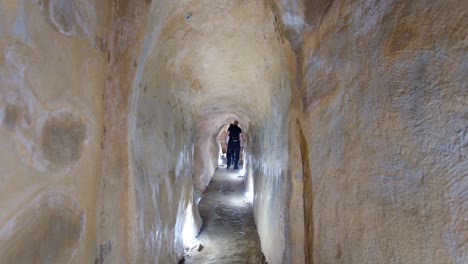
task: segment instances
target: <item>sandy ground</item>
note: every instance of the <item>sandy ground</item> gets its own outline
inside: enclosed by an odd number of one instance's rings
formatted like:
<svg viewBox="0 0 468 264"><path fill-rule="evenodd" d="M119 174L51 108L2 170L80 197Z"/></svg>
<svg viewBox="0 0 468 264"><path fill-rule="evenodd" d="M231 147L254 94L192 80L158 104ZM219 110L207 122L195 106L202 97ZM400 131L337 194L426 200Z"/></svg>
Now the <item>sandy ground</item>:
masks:
<svg viewBox="0 0 468 264"><path fill-rule="evenodd" d="M248 201L245 195L243 184L243 178L239 175L239 171L229 170L221 168L216 171L210 184L199 205L200 213L204 221L204 225L198 239L203 246L203 250L197 251L201 248L196 247L186 252L185 259L185 263L194 264L200 264L241 263L249 263L253 264L262 263L262 259L263 255L261 251L260 241L254 221L252 205Z"/></svg>

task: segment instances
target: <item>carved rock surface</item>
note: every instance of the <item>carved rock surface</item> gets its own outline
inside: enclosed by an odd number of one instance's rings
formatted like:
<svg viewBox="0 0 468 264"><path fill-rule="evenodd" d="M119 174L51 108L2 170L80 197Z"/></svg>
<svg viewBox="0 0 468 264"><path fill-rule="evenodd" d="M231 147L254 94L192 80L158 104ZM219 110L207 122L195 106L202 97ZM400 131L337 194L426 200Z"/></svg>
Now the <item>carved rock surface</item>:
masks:
<svg viewBox="0 0 468 264"><path fill-rule="evenodd" d="M86 219L75 198L71 196L62 190L55 190L45 190L34 197L18 212L8 219L0 230L0 256L2 256L2 263L66 263L70 261L76 253L85 228Z"/></svg>
<svg viewBox="0 0 468 264"><path fill-rule="evenodd" d="M278 0L264 1L242 0L141 1L113 0L0 0L0 218L0 263L30 263L39 260L52 263L177 263L184 255L184 245L197 234L202 223L197 206L218 165L220 132L234 119L240 121L247 147L244 154L246 195L253 198L254 216L265 259L270 263L468 263L467 238L468 121L467 2L458 0L361 0L357 1L311 0Z"/></svg>
<svg viewBox="0 0 468 264"><path fill-rule="evenodd" d="M324 8L313 11L305 19L310 28L304 29L302 47L304 55L302 69L303 84L299 89L303 108L297 115L299 121L296 125L304 135L301 145L303 163L307 261L315 263L464 263L468 261L466 222L468 214L466 203L467 194L460 191L468 188L467 137L468 89L466 49L467 21L463 18L468 10L468 4L457 1L395 1L309 1L323 4Z"/></svg>

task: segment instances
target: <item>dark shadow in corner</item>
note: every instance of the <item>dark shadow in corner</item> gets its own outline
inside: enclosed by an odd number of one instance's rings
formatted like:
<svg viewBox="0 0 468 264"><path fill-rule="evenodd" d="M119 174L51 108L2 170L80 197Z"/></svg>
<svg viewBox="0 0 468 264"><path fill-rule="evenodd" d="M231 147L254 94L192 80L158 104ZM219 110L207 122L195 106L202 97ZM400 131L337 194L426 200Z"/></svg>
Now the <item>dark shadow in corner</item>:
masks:
<svg viewBox="0 0 468 264"><path fill-rule="evenodd" d="M313 211L313 192L311 175L309 155L308 145L299 122L297 119L297 124L299 129L300 139L300 147L302 163L303 175L303 192L304 214L305 238L305 251L306 263L313 263L313 241L314 233L313 226L314 228ZM306 196L309 195L310 197Z"/></svg>

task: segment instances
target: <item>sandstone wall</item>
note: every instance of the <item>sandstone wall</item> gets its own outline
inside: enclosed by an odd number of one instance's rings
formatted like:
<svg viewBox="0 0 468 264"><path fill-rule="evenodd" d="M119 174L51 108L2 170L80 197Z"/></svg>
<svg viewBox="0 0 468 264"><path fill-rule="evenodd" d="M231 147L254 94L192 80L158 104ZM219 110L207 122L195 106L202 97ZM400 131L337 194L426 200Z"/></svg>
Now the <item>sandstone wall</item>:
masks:
<svg viewBox="0 0 468 264"><path fill-rule="evenodd" d="M154 78L155 63L146 65L146 61L158 55L151 47L157 41L158 33L163 22L166 3L162 1L132 5L127 1L6 1L0 2L1 95L0 100L1 117L0 140L4 150L1 157L0 263L147 263L155 261L162 263L175 263L182 256L184 227L190 239L201 222L192 201L191 158L193 154L193 130L191 109L183 107L162 81ZM187 219L191 226L184 226Z"/></svg>
<svg viewBox="0 0 468 264"><path fill-rule="evenodd" d="M257 139L247 151L255 149L251 164L258 164L248 181L250 186L255 182L256 202L256 216L265 250L277 261L285 259L285 232L272 233L271 229L285 229L285 202L288 185L284 170L287 133L285 123L289 101L287 76L277 22L268 5L251 2L220 2L218 6L207 8L207 1L199 1L188 4L166 1L146 2L140 5L132 5L125 1L93 2L84 0L67 2L50 1L2 3L1 45L2 49L2 141L8 150L1 159L4 169L2 185L1 248L0 256L6 263L27 262L37 259L53 262L137 263L152 262L175 262L181 257L185 227L189 230L187 237L193 237L201 223L193 198L193 183L197 195L207 187L216 166L218 150L216 139L220 128L232 119L240 119L247 133L250 124L256 124ZM276 251L276 244L267 241L278 241L281 249ZM268 167L263 159L277 164ZM60 223L58 232L51 223ZM272 200L269 192L277 192Z"/></svg>
<svg viewBox="0 0 468 264"><path fill-rule="evenodd" d="M96 244L96 209L101 171L103 128L103 94L106 81L107 61L107 23L110 7L109 1L6 1L0 1L0 144L2 149L0 157L0 263L88 263L94 261Z"/></svg>
<svg viewBox="0 0 468 264"><path fill-rule="evenodd" d="M102 165L102 171L97 208L97 238L96 263L134 263L141 258L147 257L140 251L146 241L146 237L139 235L136 225L141 217L140 205L135 193L140 190L138 185L139 175L135 171L138 167L134 165L132 152L136 145L134 133L135 121L128 115L135 116L134 103L138 95L135 83L136 76L141 67L139 58L143 48L143 40L147 30L146 24L151 5L133 5L127 1L113 1L109 20L108 33L108 46L107 59L108 63L107 78L104 96L105 113L104 118L104 135ZM151 193L145 193L148 200L152 198ZM149 219L143 217L143 221Z"/></svg>
<svg viewBox="0 0 468 264"><path fill-rule="evenodd" d="M215 170L218 166L218 162L220 149L218 138L220 131L230 120L239 119L239 117L228 112L223 113L206 113L197 117L197 124L194 141L195 150L194 153L193 171L194 187L197 192L197 197L200 197L201 193L205 191L213 176Z"/></svg>
<svg viewBox="0 0 468 264"><path fill-rule="evenodd" d="M262 122L258 122L252 131L252 138L251 143L252 147L251 166L253 166L253 195L254 215L262 246L262 250L266 257L268 263L290 263L289 247L289 220L287 203L289 191L289 182L287 178L288 152L287 142L288 138L287 116L289 104L289 98L288 89L284 89L281 96L275 97L272 115Z"/></svg>
<svg viewBox="0 0 468 264"><path fill-rule="evenodd" d="M135 25L125 33L141 32L141 37L130 43L125 65L133 70L130 80L131 93L128 122L129 160L129 168L127 208L128 218L126 225L128 229L127 238L129 263L177 263L183 254L183 245L188 243L193 239L201 225L201 221L193 199L192 160L194 149L194 139L195 129L191 105L176 92L181 86L181 78L173 78L173 72L163 61L167 50L161 48L166 40L163 30L167 25L168 18L174 5L169 1L156 1L147 6L137 6L128 20L124 17L120 23ZM146 15L147 19L140 23L140 17Z"/></svg>
<svg viewBox="0 0 468 264"><path fill-rule="evenodd" d="M266 259L271 263L462 263L468 262L466 246L467 188L468 101L466 44L468 3L460 0L317 1L216 1L206 0L180 1L146 1L136 4L122 0L108 1L0 0L0 143L3 149L0 160L0 263L31 263L35 261L54 263L174 263L182 256L184 244L196 234L201 223L193 196L198 198L209 182L217 163L219 129L233 119L241 120L249 137L246 153L248 191L253 190L255 218Z"/></svg>
<svg viewBox="0 0 468 264"><path fill-rule="evenodd" d="M301 96L304 107L299 117L298 130L302 131L304 190L307 256L309 263L466 263L468 259L466 221L468 215L466 190L468 185L467 132L468 103L467 19L468 5L466 1L398 1L369 1L306 1L305 24L302 49L303 57Z"/></svg>

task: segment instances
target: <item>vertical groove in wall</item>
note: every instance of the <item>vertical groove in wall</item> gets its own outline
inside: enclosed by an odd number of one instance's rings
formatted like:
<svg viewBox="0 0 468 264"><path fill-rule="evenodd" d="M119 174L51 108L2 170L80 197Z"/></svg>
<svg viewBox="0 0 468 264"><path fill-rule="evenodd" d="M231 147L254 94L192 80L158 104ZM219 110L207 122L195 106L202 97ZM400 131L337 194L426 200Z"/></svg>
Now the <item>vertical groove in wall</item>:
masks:
<svg viewBox="0 0 468 264"><path fill-rule="evenodd" d="M299 129L300 139L300 146L302 163L304 184L303 185L304 190L303 193L304 216L305 230L305 251L306 263L313 264L313 239L314 235L313 206L313 202L312 183L310 167L308 148L308 144L307 143L301 127L299 121L297 121Z"/></svg>
<svg viewBox="0 0 468 264"><path fill-rule="evenodd" d="M128 145L128 126L127 117L132 88L132 84L137 65L135 55L141 46L140 34L146 18L145 13L147 9L145 6L131 6L128 2L121 0L113 0L108 22L109 27L107 39L108 47L107 54L108 66L107 79L104 89L103 97L104 111L102 176L100 186L97 209L97 218L96 237L98 245L95 250L95 264L114 263L132 263L132 252L135 246L130 241L130 221L129 186L131 182L129 178Z"/></svg>

